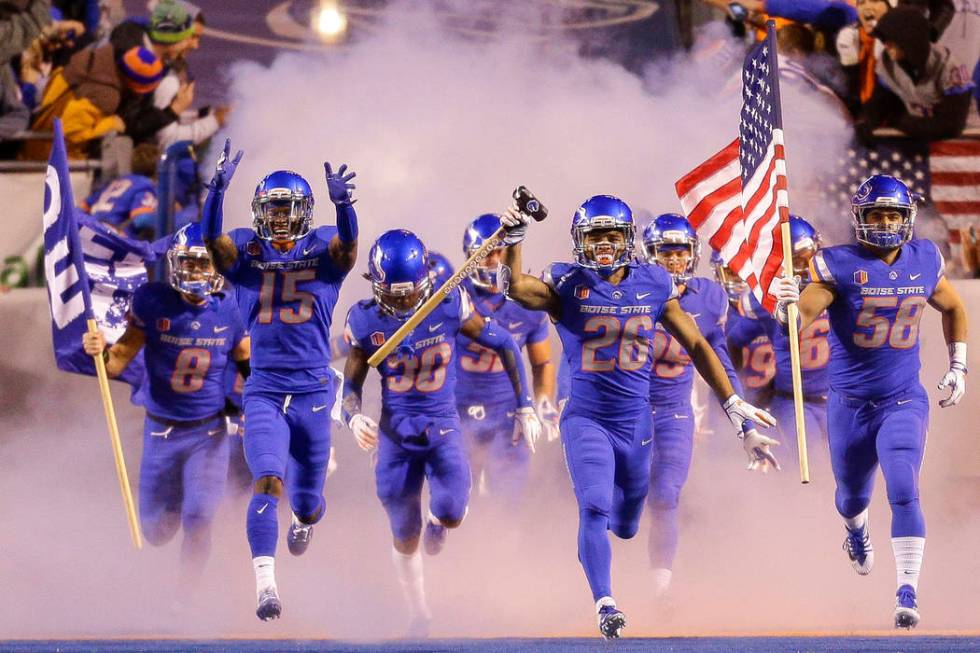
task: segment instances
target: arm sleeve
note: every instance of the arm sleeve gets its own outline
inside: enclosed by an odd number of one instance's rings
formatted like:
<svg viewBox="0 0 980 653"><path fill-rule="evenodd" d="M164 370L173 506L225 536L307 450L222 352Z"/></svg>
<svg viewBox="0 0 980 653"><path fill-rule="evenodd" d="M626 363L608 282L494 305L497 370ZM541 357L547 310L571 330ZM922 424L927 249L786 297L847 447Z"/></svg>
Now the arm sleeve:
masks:
<svg viewBox="0 0 980 653"><path fill-rule="evenodd" d="M488 320L475 341L480 344L496 351L506 370L513 386L519 407L523 408L533 406L532 400L526 373L518 346L509 333L498 325L492 320Z"/></svg>
<svg viewBox="0 0 980 653"><path fill-rule="evenodd" d="M526 340L527 344L535 344L547 340L549 337L548 320L546 314L541 313L538 323L532 331L528 335Z"/></svg>
<svg viewBox="0 0 980 653"><path fill-rule="evenodd" d="M858 20L857 10L845 2L837 0L765 0L765 12L772 16L788 19L799 22L812 24L817 27L833 30L839 29Z"/></svg>
<svg viewBox="0 0 980 653"><path fill-rule="evenodd" d="M208 184L208 189L202 210L201 221L202 229L205 240L214 240L222 233L223 227L223 207L224 191L217 191Z"/></svg>
<svg viewBox="0 0 980 653"><path fill-rule="evenodd" d="M351 203L343 203L336 205L337 223L337 232L338 236L342 242L349 243L355 241L358 235L358 226L356 213Z"/></svg>

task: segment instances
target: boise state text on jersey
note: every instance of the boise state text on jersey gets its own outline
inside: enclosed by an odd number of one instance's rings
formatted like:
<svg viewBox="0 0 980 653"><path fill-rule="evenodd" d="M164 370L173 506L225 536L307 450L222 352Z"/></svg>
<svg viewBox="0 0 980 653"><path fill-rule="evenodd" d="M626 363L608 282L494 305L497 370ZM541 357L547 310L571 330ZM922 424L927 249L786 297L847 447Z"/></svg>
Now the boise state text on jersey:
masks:
<svg viewBox="0 0 980 653"><path fill-rule="evenodd" d="M544 280L558 295L562 308L557 327L571 371L569 409L617 418L635 415L638 410L648 410L652 342L657 322L667 301L678 295L670 275L660 267L633 261L628 264L627 273L618 285L611 285L596 272L572 263L552 263L545 272Z"/></svg>
<svg viewBox="0 0 980 653"><path fill-rule="evenodd" d="M820 249L811 261L811 274L814 279L832 286L837 295L828 309L831 328L830 386L836 391L850 397L865 399L888 396L908 387L910 378L917 380L921 365L919 355L919 322L927 304L944 272L944 261L936 245L929 240L917 239L904 244L897 259L890 267L866 247L851 244Z"/></svg>
<svg viewBox="0 0 980 653"><path fill-rule="evenodd" d="M238 251L238 259L224 274L235 284L240 309L252 338L252 368L258 370L268 369L305 370L326 367L331 357L329 336L332 314L345 273L336 268L329 253L329 242L336 233L336 227L322 226L296 241L290 251L280 252L268 242L257 237L252 229L233 229L229 234Z"/></svg>
<svg viewBox="0 0 980 653"><path fill-rule="evenodd" d="M225 376L229 355L245 335L243 323L234 301L222 293L211 295L204 304L197 306L186 301L170 285L154 282L140 287L134 295L131 310L131 318L134 324L143 330L146 336L145 363L150 382L146 405L147 413L174 421L192 421L217 415L225 406Z"/></svg>
<svg viewBox="0 0 980 653"><path fill-rule="evenodd" d="M462 324L472 315L472 307L465 292L456 289L418 325L393 354L389 355L378 367L382 384L383 422L388 414L416 416L456 417L456 364L454 360L457 336ZM353 346L359 347L369 356L383 345L402 324L400 320L381 311L375 300L362 300L350 308L344 335ZM508 392L512 397L513 389L508 387Z"/></svg>
<svg viewBox="0 0 980 653"><path fill-rule="evenodd" d="M492 350L460 334L458 338L457 377L458 381L456 395L459 404L491 404L497 398L510 404L515 404L512 383L498 355ZM549 336L547 315L543 312L528 310L501 294L489 294L474 288L468 279L463 282L475 309L481 316L493 319L510 333L519 348L547 340Z"/></svg>

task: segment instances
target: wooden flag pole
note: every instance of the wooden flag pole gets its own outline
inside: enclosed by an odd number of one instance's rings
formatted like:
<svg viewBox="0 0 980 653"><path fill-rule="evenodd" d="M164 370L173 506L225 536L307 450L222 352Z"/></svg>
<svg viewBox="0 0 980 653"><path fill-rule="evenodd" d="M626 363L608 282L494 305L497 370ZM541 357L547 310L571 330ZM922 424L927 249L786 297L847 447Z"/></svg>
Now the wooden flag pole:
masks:
<svg viewBox="0 0 980 653"><path fill-rule="evenodd" d="M800 355L799 323L798 319L799 313L797 304L791 303L787 307L794 405L801 483L805 484L809 483L808 453L807 454ZM786 278L792 279L795 274L793 263L792 241L789 221L785 220L780 224L783 255L783 273Z"/></svg>
<svg viewBox="0 0 980 653"><path fill-rule="evenodd" d="M109 386L105 363L101 355L93 356L95 364L103 406L108 428L118 477L129 526L130 533L134 546L138 549L142 549L143 544L123 452ZM99 329L94 318L88 318L87 323L88 333L98 333Z"/></svg>
<svg viewBox="0 0 980 653"><path fill-rule="evenodd" d="M377 367L446 297L453 290L461 284L491 252L503 244L504 227L500 227L472 254L456 273L445 282L422 305L368 360L368 364L373 367Z"/></svg>

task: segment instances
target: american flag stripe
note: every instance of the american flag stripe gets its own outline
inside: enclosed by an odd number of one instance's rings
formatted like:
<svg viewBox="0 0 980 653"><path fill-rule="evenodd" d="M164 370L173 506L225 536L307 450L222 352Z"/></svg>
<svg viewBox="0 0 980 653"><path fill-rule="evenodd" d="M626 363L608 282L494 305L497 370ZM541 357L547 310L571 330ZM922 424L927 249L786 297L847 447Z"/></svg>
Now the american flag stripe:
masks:
<svg viewBox="0 0 980 653"><path fill-rule="evenodd" d="M930 148L931 187L930 195L936 209L943 217L950 230L956 230L977 226L980 221L980 140L964 138L933 143Z"/></svg>

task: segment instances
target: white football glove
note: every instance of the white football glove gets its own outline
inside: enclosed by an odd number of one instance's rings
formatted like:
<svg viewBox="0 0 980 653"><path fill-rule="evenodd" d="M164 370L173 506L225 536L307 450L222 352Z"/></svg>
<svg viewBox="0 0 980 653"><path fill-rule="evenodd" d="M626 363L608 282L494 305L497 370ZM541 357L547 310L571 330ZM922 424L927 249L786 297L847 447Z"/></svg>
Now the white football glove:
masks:
<svg viewBox="0 0 980 653"><path fill-rule="evenodd" d="M755 429L751 429L742 434L742 444L748 458L747 469L751 471L759 470L766 474L770 466L779 471L781 467L769 447L781 444L779 442L760 433Z"/></svg>
<svg viewBox="0 0 980 653"><path fill-rule="evenodd" d="M369 417L359 413L352 416L347 426L352 432L358 445L362 450L369 451L373 451L378 446L378 435L379 431L377 423Z"/></svg>
<svg viewBox="0 0 980 653"><path fill-rule="evenodd" d="M513 445L517 445L522 439L526 442L531 452L535 453L535 444L541 434L542 426L532 407L518 408L515 414L515 422L512 440Z"/></svg>
<svg viewBox="0 0 980 653"><path fill-rule="evenodd" d="M950 362L950 367L943 377L938 385L938 389L942 390L949 388L951 394L945 399L941 399L939 403L942 408L957 405L965 394L967 369L966 364L966 342L954 342L949 344Z"/></svg>
<svg viewBox="0 0 980 653"><path fill-rule="evenodd" d="M775 279L770 289L777 302L775 309L775 316L781 324L788 324L787 305L794 303L798 303L800 296L800 277L789 278L781 276Z"/></svg>
<svg viewBox="0 0 980 653"><path fill-rule="evenodd" d="M506 246L512 246L520 243L525 239L529 222L529 217L521 213L516 204L512 204L501 216L501 223L505 230L503 241Z"/></svg>
<svg viewBox="0 0 980 653"><path fill-rule="evenodd" d="M558 411L547 396L543 396L538 399L536 406L536 411L547 441L552 442L560 437L559 420L560 416Z"/></svg>
<svg viewBox="0 0 980 653"><path fill-rule="evenodd" d="M772 426L776 425L776 419L768 412L745 401L736 394L733 394L724 402L723 407L731 422L736 428L737 432L741 437L743 430L743 425L746 420L750 420L766 426Z"/></svg>

